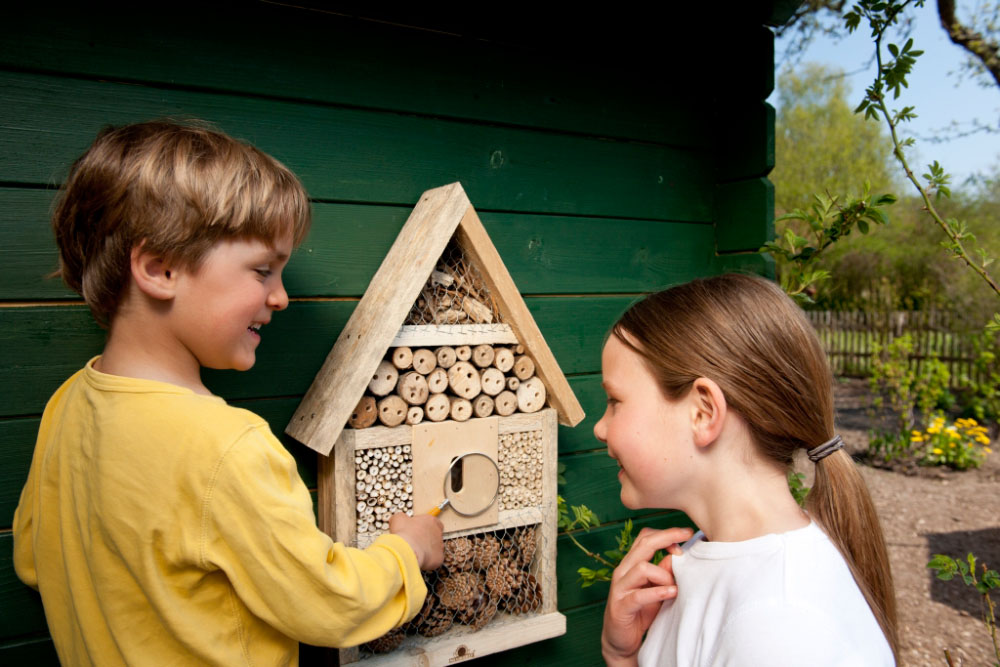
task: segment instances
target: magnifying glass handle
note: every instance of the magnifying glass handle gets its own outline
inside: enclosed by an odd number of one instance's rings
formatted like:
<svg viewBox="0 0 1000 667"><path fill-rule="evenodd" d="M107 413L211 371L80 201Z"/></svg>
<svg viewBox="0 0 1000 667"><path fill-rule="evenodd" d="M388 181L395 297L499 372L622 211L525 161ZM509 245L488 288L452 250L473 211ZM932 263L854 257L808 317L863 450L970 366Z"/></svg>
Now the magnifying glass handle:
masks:
<svg viewBox="0 0 1000 667"><path fill-rule="evenodd" d="M448 498L445 498L440 504L430 510L428 513L431 516L438 516L442 511L450 502Z"/></svg>

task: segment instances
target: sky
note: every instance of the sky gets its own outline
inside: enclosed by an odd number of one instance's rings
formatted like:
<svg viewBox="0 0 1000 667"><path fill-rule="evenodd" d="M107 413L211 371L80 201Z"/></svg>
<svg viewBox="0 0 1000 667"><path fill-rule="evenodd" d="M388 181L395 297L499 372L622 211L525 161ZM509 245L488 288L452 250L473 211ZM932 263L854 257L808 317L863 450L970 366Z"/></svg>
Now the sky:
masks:
<svg viewBox="0 0 1000 667"><path fill-rule="evenodd" d="M898 99L890 102L890 110L914 105L918 118L901 126L902 136L915 136L915 161L911 160L911 166L922 175L927 164L936 159L951 175L953 187L960 186L967 177L976 173L992 174L1000 170L1000 87L992 84L985 88L975 79L958 75L966 51L951 43L938 21L935 2L931 0L923 7L913 10L916 21L912 35L915 48L924 50L908 79L909 86ZM847 78L851 91L850 104L854 106L861 101L864 91L874 79L875 65L870 62L875 48L864 23L855 33L838 42L826 37L817 37L801 59L802 63L815 62L838 67L851 74ZM974 119L998 129L993 133L979 133L941 143L933 143L924 139L955 122L968 129ZM774 47L778 75L789 66L782 58L787 40L777 40ZM776 104L777 93L773 93L768 102ZM895 36L889 41L901 44L901 40ZM889 58L888 52L883 49L883 59ZM963 16L960 2L959 17Z"/></svg>

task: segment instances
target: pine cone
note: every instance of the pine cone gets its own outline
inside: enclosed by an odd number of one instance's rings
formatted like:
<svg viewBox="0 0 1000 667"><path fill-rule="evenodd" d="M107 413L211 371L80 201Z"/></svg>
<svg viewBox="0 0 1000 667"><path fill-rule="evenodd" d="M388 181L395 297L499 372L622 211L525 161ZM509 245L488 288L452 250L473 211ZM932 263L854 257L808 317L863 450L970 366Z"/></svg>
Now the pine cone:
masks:
<svg viewBox="0 0 1000 667"><path fill-rule="evenodd" d="M503 598L511 596L514 590L520 584L518 576L519 571L513 566L509 560L504 559L488 567L485 577L485 581L486 587L491 594L498 598Z"/></svg>
<svg viewBox="0 0 1000 667"><path fill-rule="evenodd" d="M467 571L472 567L473 553L473 541L466 537L458 537L460 538L451 539L444 542L444 557L443 566L451 572Z"/></svg>
<svg viewBox="0 0 1000 667"><path fill-rule="evenodd" d="M436 605L431 608L425 621L417 627L417 632L426 637L434 637L442 634L452 627L455 612L440 605Z"/></svg>
<svg viewBox="0 0 1000 667"><path fill-rule="evenodd" d="M363 648L369 652L378 654L391 652L400 646L405 637L405 633L401 628L397 628L378 638L364 644Z"/></svg>
<svg viewBox="0 0 1000 667"><path fill-rule="evenodd" d="M472 603L477 591L478 578L472 572L457 572L441 579L436 588L436 594L442 606L452 610L462 609Z"/></svg>
<svg viewBox="0 0 1000 667"><path fill-rule="evenodd" d="M500 547L500 542L494 535L480 535L473 538L473 549L472 564L475 569L479 571L485 571L492 565L499 561Z"/></svg>
<svg viewBox="0 0 1000 667"><path fill-rule="evenodd" d="M519 551L517 565L523 569L527 569L535 557L537 546L536 530L532 525L519 530L516 536Z"/></svg>
<svg viewBox="0 0 1000 667"><path fill-rule="evenodd" d="M483 580L479 578L475 594L469 604L458 612L457 618L459 622L470 626L477 631L485 626L496 615L498 608L498 599L489 593Z"/></svg>
<svg viewBox="0 0 1000 667"><path fill-rule="evenodd" d="M537 581L534 576L530 574L526 574L520 587L513 596L504 600L504 606L507 612L517 614L528 613L536 610L541 606L543 598L541 586Z"/></svg>

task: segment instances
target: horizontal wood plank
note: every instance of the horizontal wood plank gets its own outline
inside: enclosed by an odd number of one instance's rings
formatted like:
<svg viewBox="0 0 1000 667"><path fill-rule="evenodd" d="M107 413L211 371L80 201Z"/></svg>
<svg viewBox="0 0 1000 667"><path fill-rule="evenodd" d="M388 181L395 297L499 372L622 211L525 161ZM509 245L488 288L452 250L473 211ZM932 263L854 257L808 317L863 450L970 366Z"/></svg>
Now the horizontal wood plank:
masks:
<svg viewBox="0 0 1000 667"><path fill-rule="evenodd" d="M718 253L755 251L774 236L774 187L767 178L755 178L723 184L717 187L716 210L716 248Z"/></svg>
<svg viewBox="0 0 1000 667"><path fill-rule="evenodd" d="M40 414L48 398L65 380L103 347L104 332L94 324L87 309L82 306L42 306L36 307L0 308L0 378L9 386L19 389L0 395L0 417ZM204 378L211 390L229 400L302 395L313 379L356 303L352 301L295 302L263 329L255 367L246 373L230 371L204 371ZM600 296L596 297L528 297L526 302L563 372L569 374L594 372L600 368L600 352L605 334L615 320L634 299L630 296Z"/></svg>
<svg viewBox="0 0 1000 667"><path fill-rule="evenodd" d="M0 536L0 642L27 635L36 635L47 632L47 627L39 593L22 583L15 573L13 565L13 535L9 532L2 532Z"/></svg>
<svg viewBox="0 0 1000 667"><path fill-rule="evenodd" d="M482 221L519 290L524 294L646 292L708 272L714 260L712 225L639 220L517 214L483 213ZM295 253L284 275L286 288L292 297L358 297L363 293L402 226L410 209L402 206L354 205L317 202L313 204L314 223L309 237ZM0 248L0 298L19 301L78 298L60 279L47 277L58 267L58 255L48 220L56 191L40 189L0 188L0 237L6 241Z"/></svg>
<svg viewBox="0 0 1000 667"><path fill-rule="evenodd" d="M96 82L0 71L5 104L0 107L0 181L45 184L60 182L72 161L90 144L100 127L166 116L192 116L208 120L280 159L297 173L313 198L412 205L424 190L459 180L477 209L690 221L710 220L713 176L711 152L625 142L397 114L297 104L281 101L153 88L102 81Z"/></svg>
<svg viewBox="0 0 1000 667"><path fill-rule="evenodd" d="M553 48L551 53L512 44L510 30L503 30L502 41L484 41L438 31L416 30L399 27L400 20L374 23L288 5L254 2L239 8L239 30L233 30L233 9L212 3L198 7L198 21L191 21L187 12L154 11L139 4L128 12L73 5L60 10L61 20L55 21L43 5L28 5L8 14L0 28L0 64L86 76L206 89L468 119L689 146L711 144L709 118L694 104L678 103L698 98L697 90L711 85L691 67L670 68L670 86L650 85L648 73L673 60L702 61L716 53L717 47L685 30L674 30L670 38L657 41L657 60L643 57L619 68L596 66L580 67L581 55L617 49L610 42L588 44L585 54L576 49L571 59ZM548 35L541 44L554 46L554 35ZM628 104L609 104L608 100L628 100ZM419 8L425 19L431 7ZM672 93L684 89L683 98ZM568 17L560 16L561 29ZM534 11L531 24L540 19Z"/></svg>
<svg viewBox="0 0 1000 667"><path fill-rule="evenodd" d="M21 638L8 642L0 642L0 664L11 665L30 665L34 667L59 667L58 657L51 639L47 635L41 637Z"/></svg>

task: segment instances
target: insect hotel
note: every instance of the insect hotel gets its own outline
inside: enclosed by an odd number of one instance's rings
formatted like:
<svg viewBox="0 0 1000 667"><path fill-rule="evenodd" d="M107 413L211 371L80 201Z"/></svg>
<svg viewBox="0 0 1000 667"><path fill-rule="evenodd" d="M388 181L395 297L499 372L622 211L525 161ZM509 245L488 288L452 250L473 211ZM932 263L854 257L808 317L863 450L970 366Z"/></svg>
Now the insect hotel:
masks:
<svg viewBox="0 0 1000 667"><path fill-rule="evenodd" d="M424 575L429 593L423 609L405 626L358 648L341 650L340 663L445 665L564 634L566 624L556 605L557 459L557 421L573 427L584 418L581 408L462 187L457 182L423 193L285 431L319 453L319 523L334 540L363 548L388 529L388 518L395 513L439 512L445 531L445 559L442 568Z"/></svg>

